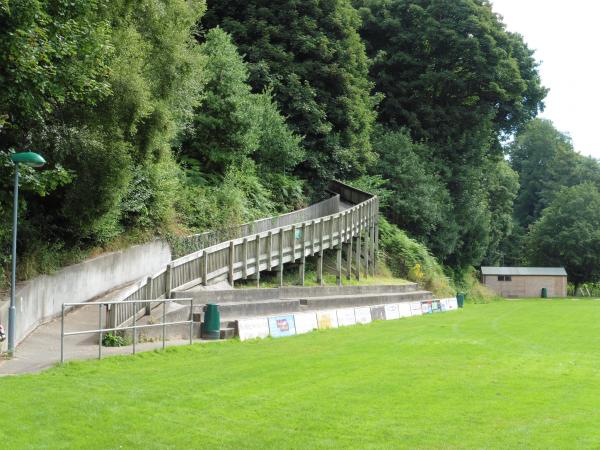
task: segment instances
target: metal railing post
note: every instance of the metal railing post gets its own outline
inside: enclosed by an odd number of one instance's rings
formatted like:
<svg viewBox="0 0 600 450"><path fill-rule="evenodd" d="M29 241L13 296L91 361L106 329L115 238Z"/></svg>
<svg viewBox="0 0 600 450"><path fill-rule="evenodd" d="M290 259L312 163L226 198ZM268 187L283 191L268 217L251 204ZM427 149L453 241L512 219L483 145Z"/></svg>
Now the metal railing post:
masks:
<svg viewBox="0 0 600 450"><path fill-rule="evenodd" d="M283 254L284 236L284 232L283 228L280 228L279 231L279 282L279 286L283 286Z"/></svg>
<svg viewBox="0 0 600 450"><path fill-rule="evenodd" d="M166 331L166 302L163 302L163 306L162 323L162 347L163 351L165 349Z"/></svg>
<svg viewBox="0 0 600 450"><path fill-rule="evenodd" d="M98 356L98 360L102 359L102 342L103 338L102 325L102 309L103 303L99 304L99 317L98 321L99 325L99 339Z"/></svg>
<svg viewBox="0 0 600 450"><path fill-rule="evenodd" d="M256 248L255 269L256 283L256 287L259 288L260 286L260 236L258 233L256 236L256 242L255 244Z"/></svg>
<svg viewBox="0 0 600 450"><path fill-rule="evenodd" d="M60 363L63 364L64 362L64 326L65 310L65 306L66 305L62 304L61 319L61 350Z"/></svg>
<svg viewBox="0 0 600 450"><path fill-rule="evenodd" d="M191 346L193 342L193 299L190 299L190 316L189 335L189 342Z"/></svg>
<svg viewBox="0 0 600 450"><path fill-rule="evenodd" d="M133 305L134 309L133 320L133 336L132 351L134 355L136 352L137 329L136 327L137 315L136 310L137 312L137 305L134 301Z"/></svg>

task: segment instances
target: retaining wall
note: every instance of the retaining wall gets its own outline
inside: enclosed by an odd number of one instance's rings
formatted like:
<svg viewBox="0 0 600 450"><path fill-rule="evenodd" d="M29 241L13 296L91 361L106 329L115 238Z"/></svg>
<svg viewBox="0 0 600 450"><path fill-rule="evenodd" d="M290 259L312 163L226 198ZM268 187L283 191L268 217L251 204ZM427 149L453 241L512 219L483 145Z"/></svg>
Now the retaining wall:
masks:
<svg viewBox="0 0 600 450"><path fill-rule="evenodd" d="M41 276L18 284L16 294L16 340L18 344L39 325L51 320L61 313L62 303L88 301L121 285L134 281L158 271L171 262L171 252L167 243L160 241L155 241L147 244L134 246L122 251L108 253L65 268L54 274ZM0 303L0 322L8 332L8 298ZM7 341L3 341L1 349L6 351Z"/></svg>

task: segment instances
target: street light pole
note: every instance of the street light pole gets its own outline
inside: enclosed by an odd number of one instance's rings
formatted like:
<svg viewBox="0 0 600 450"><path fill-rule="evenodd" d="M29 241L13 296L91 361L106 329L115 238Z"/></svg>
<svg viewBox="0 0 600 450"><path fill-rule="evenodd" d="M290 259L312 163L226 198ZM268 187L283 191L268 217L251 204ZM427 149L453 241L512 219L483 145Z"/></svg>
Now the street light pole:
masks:
<svg viewBox="0 0 600 450"><path fill-rule="evenodd" d="M10 356L14 356L16 343L16 269L17 247L18 204L19 174L19 164L23 164L32 167L40 167L45 164L45 160L41 155L28 151L29 152L12 153L11 159L15 165L14 197L13 214L12 252L11 294L10 299L8 323L8 352Z"/></svg>
<svg viewBox="0 0 600 450"><path fill-rule="evenodd" d="M18 199L19 177L19 163L15 162L15 169L14 192L13 219L12 252L11 291L8 324L8 352L10 356L14 356L15 344L16 311L16 264L17 234L18 212Z"/></svg>

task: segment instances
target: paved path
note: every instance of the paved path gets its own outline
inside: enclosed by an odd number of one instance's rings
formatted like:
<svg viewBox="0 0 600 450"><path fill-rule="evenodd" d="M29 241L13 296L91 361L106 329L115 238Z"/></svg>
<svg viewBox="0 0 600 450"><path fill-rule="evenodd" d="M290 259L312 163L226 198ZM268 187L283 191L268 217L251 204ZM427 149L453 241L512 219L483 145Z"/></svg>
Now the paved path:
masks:
<svg viewBox="0 0 600 450"><path fill-rule="evenodd" d="M13 359L0 361L0 376L38 372L53 366L60 362L60 348L61 320L59 318L40 326L25 339L16 349L16 355ZM98 358L98 334L90 334L65 337L65 361ZM84 306L76 309L65 316L65 331L77 331L98 329L98 308L94 306ZM103 356L123 354L131 354L132 350L131 346L124 347L102 348ZM162 342L149 342L136 344L136 351L145 351L162 348ZM94 301L110 300L128 287L122 287ZM190 344L188 340L169 340L167 346Z"/></svg>

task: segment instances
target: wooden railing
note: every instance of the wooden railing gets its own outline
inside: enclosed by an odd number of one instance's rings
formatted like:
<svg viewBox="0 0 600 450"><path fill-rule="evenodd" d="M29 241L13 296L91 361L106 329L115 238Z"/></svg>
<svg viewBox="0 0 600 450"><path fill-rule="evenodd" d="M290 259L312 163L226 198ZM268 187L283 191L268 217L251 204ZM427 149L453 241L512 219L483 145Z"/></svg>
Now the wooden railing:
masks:
<svg viewBox="0 0 600 450"><path fill-rule="evenodd" d="M280 224L274 228L216 244L174 260L162 271L135 284L120 300L145 300L169 298L173 289L183 289L200 284L206 285L227 279L233 287L236 280L252 277L260 284L260 272L266 270L278 270L281 285L283 278L283 266L287 263L300 261L300 280L303 285L306 256L318 256L317 278L322 283L323 252L329 249L337 251L336 267L338 284L342 279L342 246L346 246L346 276L349 280L352 273L359 279L362 271L365 275L374 274L376 261L375 255L378 244L378 197L334 181L329 187L346 203L358 203L346 210L291 224ZM132 303L112 304L108 315L110 327L116 327L126 322L143 309L142 302L135 311ZM355 259L354 272L351 265Z"/></svg>
<svg viewBox="0 0 600 450"><path fill-rule="evenodd" d="M336 194L329 198L305 208L280 215L261 219L248 223L233 227L209 231L178 238L173 238L170 242L174 258L179 258L206 248L232 239L241 238L272 229L318 218L338 212L340 208L340 195Z"/></svg>

